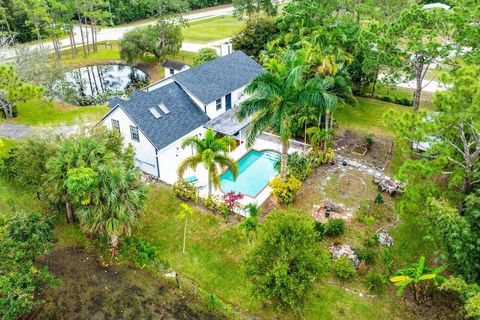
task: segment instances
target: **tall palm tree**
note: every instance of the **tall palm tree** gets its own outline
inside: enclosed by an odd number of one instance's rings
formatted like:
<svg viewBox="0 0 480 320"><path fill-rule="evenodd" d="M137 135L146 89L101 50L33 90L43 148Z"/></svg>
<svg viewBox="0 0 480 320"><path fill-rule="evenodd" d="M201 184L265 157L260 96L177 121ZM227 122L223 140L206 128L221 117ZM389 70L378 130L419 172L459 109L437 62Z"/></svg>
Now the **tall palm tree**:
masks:
<svg viewBox="0 0 480 320"><path fill-rule="evenodd" d="M322 81L317 77L305 80L308 70L308 66L305 62L304 52L300 50L295 52L290 50L284 52L281 60L272 59L266 63L267 72L260 75L245 88L245 92L251 96L240 105L237 115L240 120L253 115L247 138L247 145L252 146L257 136L269 126L279 136L282 144L281 159L281 179L285 181L287 174L287 168L289 141L292 136L291 128L299 107L307 105L322 106L329 103L335 98L329 94L328 89Z"/></svg>
<svg viewBox="0 0 480 320"><path fill-rule="evenodd" d="M192 168L194 171L199 164L203 164L208 172L208 194L211 195L213 187L217 188L220 184L219 168L223 168L226 167L231 170L234 180L238 175L238 165L233 159L228 156L229 149L236 147L236 140L227 136L220 138L216 138L216 134L214 130L208 129L205 134L205 137L202 139L196 136L188 137L182 141L181 147L184 149L189 146L192 146L196 148L196 154L193 155L185 159L180 165L178 169L178 176L181 180L187 168Z"/></svg>
<svg viewBox="0 0 480 320"><path fill-rule="evenodd" d="M78 211L78 214L82 227L92 233L108 236L112 254L115 254L118 244L119 237L123 234L130 234L132 226L136 224L143 213L146 200L147 190L146 185L141 181L138 169L134 168L127 168L122 162L116 161L111 164L102 165L99 169L97 186L93 190L90 203Z"/></svg>

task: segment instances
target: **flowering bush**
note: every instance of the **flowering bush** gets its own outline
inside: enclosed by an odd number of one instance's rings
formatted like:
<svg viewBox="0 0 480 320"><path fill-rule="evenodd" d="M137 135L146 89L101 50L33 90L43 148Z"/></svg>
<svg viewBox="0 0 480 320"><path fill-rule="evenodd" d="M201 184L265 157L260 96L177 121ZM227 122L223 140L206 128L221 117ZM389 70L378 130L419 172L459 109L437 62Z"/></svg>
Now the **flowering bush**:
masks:
<svg viewBox="0 0 480 320"><path fill-rule="evenodd" d="M238 201L244 198L244 194L240 193L236 193L235 191L230 191L223 196L224 203L226 206L229 212L234 212L234 209L240 205Z"/></svg>
<svg viewBox="0 0 480 320"><path fill-rule="evenodd" d="M200 198L200 200L201 204L205 206L207 209L212 211L217 214L227 215L228 211L226 204L217 196L213 195L209 195L208 197L204 198Z"/></svg>
<svg viewBox="0 0 480 320"><path fill-rule="evenodd" d="M302 183L298 179L293 176L289 176L284 182L279 178L274 178L270 184L273 190L273 194L278 202L279 203L285 205L291 204L293 201L297 192L301 189Z"/></svg>

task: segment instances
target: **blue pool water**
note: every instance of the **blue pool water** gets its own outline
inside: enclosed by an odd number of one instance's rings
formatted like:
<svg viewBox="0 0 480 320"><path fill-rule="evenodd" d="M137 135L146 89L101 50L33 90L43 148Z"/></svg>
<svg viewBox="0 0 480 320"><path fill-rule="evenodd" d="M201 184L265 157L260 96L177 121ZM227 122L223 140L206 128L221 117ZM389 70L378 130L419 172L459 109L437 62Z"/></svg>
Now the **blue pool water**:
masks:
<svg viewBox="0 0 480 320"><path fill-rule="evenodd" d="M236 181L233 180L233 176L230 170L221 175L220 180L221 188L223 192L228 192L233 191L242 193L253 198L269 183L271 178L277 175L278 171L274 168L275 164L280 158L280 154L272 151L258 151L252 150L245 155L238 163L239 170L239 174Z"/></svg>

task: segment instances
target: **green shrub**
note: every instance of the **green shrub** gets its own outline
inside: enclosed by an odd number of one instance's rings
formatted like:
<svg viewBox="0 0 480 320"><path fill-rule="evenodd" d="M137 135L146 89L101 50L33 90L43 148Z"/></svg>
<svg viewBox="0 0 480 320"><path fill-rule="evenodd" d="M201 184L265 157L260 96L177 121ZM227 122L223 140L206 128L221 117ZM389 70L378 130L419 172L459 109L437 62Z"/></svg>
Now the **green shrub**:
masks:
<svg viewBox="0 0 480 320"><path fill-rule="evenodd" d="M379 242L378 240L378 236L375 234L373 236L364 240L364 246L368 248L372 248L378 246Z"/></svg>
<svg viewBox="0 0 480 320"><path fill-rule="evenodd" d="M377 193L376 198L375 196L374 203L377 204L383 204L384 202L383 198L381 193Z"/></svg>
<svg viewBox="0 0 480 320"><path fill-rule="evenodd" d="M275 197L278 203L284 205L288 205L292 203L295 197L296 193L301 189L302 183L298 179L293 176L290 176L284 181L277 177L278 178L273 179L270 185L273 189L272 193Z"/></svg>
<svg viewBox="0 0 480 320"><path fill-rule="evenodd" d="M364 248L356 249L354 250L359 260L363 261L368 265L372 265L375 261L376 254L374 250L371 248L366 247L368 248Z"/></svg>
<svg viewBox="0 0 480 320"><path fill-rule="evenodd" d="M363 137L363 141L367 150L370 150L374 143L375 143L374 139L374 135L373 133L369 133Z"/></svg>
<svg viewBox="0 0 480 320"><path fill-rule="evenodd" d="M316 232L317 236L317 241L322 241L325 233L325 224L319 221L314 221L314 231Z"/></svg>
<svg viewBox="0 0 480 320"><path fill-rule="evenodd" d="M126 256L134 262L138 266L141 268L144 268L148 266L156 266L160 264L160 260L157 258L157 254L158 250L156 246L148 243L141 239L136 239L132 237L126 237L124 240L125 245L121 247L120 252L121 254ZM168 267L168 263L162 263L164 267Z"/></svg>
<svg viewBox="0 0 480 320"><path fill-rule="evenodd" d="M322 149L316 148L314 148L308 153L307 158L309 162L311 168L315 168L323 164L326 164L331 162L335 156L334 151L332 148L327 148L327 150L325 153Z"/></svg>
<svg viewBox="0 0 480 320"><path fill-rule="evenodd" d="M174 185L174 191L177 197L181 199L189 201L198 202L198 191L196 187L189 183L184 180L180 179Z"/></svg>
<svg viewBox="0 0 480 320"><path fill-rule="evenodd" d="M380 274L375 272L369 272L365 278L364 282L365 286L369 292L379 295L383 294L385 287L386 282L384 277Z"/></svg>
<svg viewBox="0 0 480 320"><path fill-rule="evenodd" d="M388 95L377 95L376 99L380 100L397 104L408 106L412 106L413 104L413 100L412 98L404 97L400 97Z"/></svg>
<svg viewBox="0 0 480 320"><path fill-rule="evenodd" d="M337 218L333 218L328 220L325 225L325 234L328 236L339 236L343 234L345 229L345 221L342 219Z"/></svg>
<svg viewBox="0 0 480 320"><path fill-rule="evenodd" d="M390 248L389 247L385 247L383 250L382 254L381 256L384 263L384 267L385 273L387 276L391 275L393 272L394 263L393 259L393 255Z"/></svg>
<svg viewBox="0 0 480 320"><path fill-rule="evenodd" d="M343 256L339 258L333 263L333 268L335 275L339 278L343 280L346 280L350 278L354 275L356 271L354 266L353 264L348 257L344 256Z"/></svg>
<svg viewBox="0 0 480 320"><path fill-rule="evenodd" d="M313 170L311 166L307 157L297 152L288 155L288 174L292 175L301 181L305 181L311 174Z"/></svg>
<svg viewBox="0 0 480 320"><path fill-rule="evenodd" d="M209 210L217 214L220 214L226 217L229 213L229 211L226 204L217 196L213 195L209 195L208 197L204 198L205 197L200 198L200 201L202 205L203 205Z"/></svg>

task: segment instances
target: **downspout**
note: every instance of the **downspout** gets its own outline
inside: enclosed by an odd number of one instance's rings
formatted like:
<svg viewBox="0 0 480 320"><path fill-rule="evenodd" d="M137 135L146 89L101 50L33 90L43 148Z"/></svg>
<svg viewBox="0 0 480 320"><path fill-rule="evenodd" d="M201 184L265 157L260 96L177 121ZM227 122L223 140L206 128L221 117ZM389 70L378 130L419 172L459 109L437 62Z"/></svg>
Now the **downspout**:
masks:
<svg viewBox="0 0 480 320"><path fill-rule="evenodd" d="M159 166L158 153L158 149L155 148L156 158L157 174L157 178L160 179L160 170Z"/></svg>

